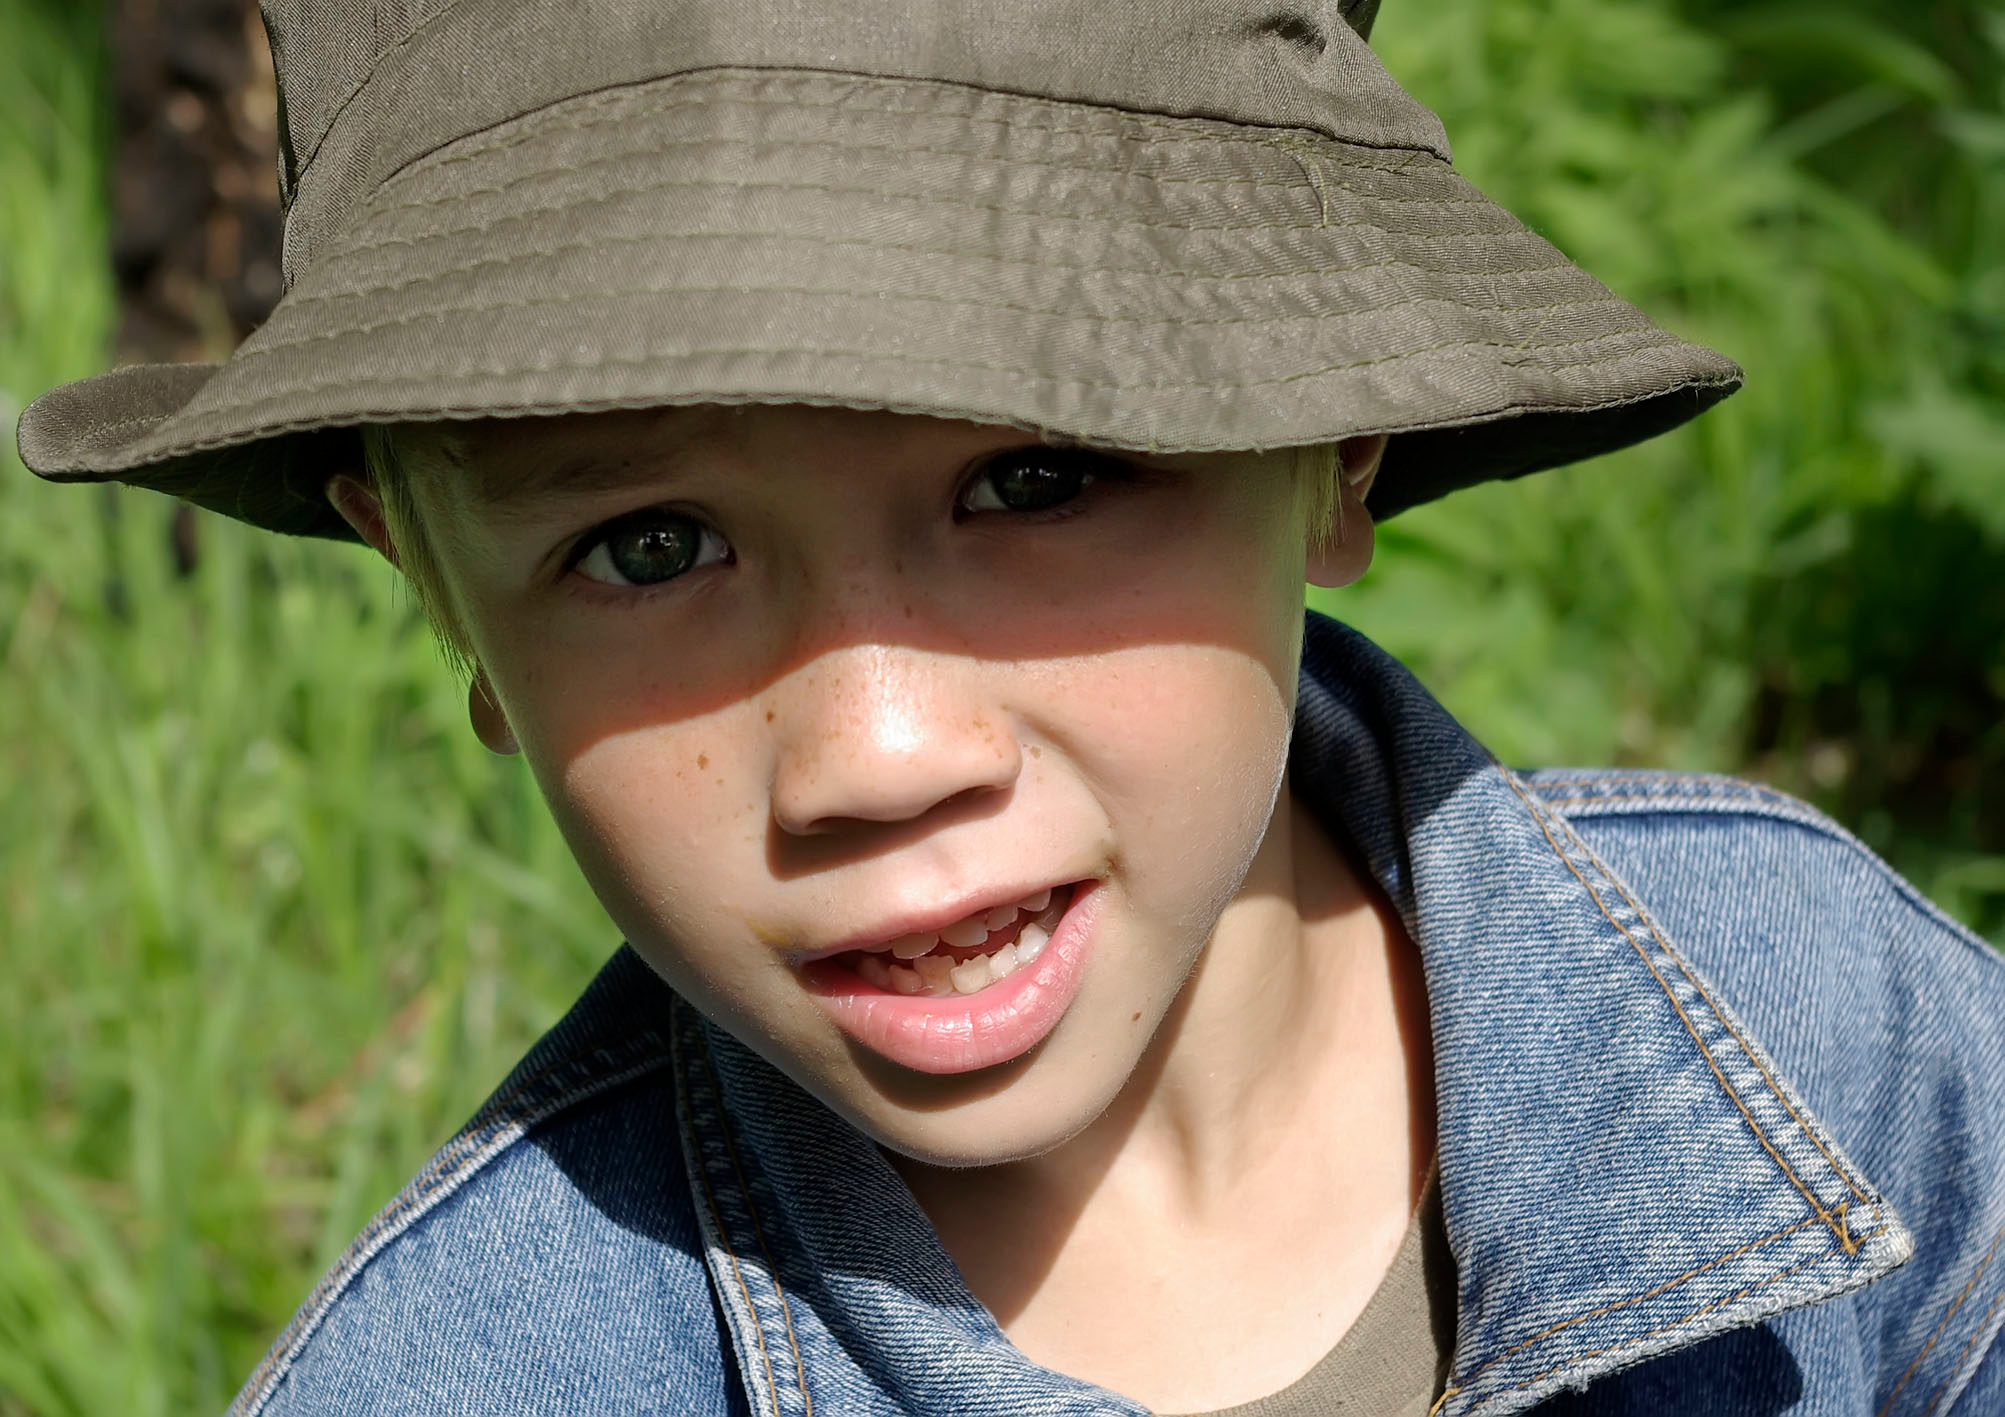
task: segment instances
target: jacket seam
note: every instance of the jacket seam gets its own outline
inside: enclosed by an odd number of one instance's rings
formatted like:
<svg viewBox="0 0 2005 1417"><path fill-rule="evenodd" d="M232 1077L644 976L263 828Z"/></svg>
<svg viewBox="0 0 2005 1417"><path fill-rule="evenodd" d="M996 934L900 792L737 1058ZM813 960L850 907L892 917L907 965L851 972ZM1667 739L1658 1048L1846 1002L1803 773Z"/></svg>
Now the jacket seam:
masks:
<svg viewBox="0 0 2005 1417"><path fill-rule="evenodd" d="M1527 784L1544 804L1568 820L1609 815L1584 809L1627 804L1655 797L1657 810L1667 813L1749 816L1784 823L1831 841L1867 864L1874 874L1913 910L1992 962L2001 960L2000 951L1943 910L1896 871L1857 836L1804 800L1757 783L1724 775L1666 774L1659 777L1636 776L1601 779L1590 776L1539 780ZM1570 797L1548 796L1546 789L1628 784L1645 790ZM1718 789L1700 793L1676 791L1679 785Z"/></svg>
<svg viewBox="0 0 2005 1417"><path fill-rule="evenodd" d="M1602 862L1585 842L1579 842L1580 847L1642 921L1659 947L1676 963L1680 971L1739 1045L1773 1095L1782 1105L1858 1201L1873 1208L1876 1220L1880 1212L1873 1200L1812 1127L1780 1085L1750 1041L1719 1003L1710 989L1695 973L1622 880Z"/></svg>
<svg viewBox="0 0 2005 1417"><path fill-rule="evenodd" d="M1733 1293L1712 1301L1675 1320L1615 1344L1573 1355L1562 1362L1508 1388L1501 1388L1478 1399L1465 1410L1465 1414L1474 1412L1495 1398L1530 1387L1591 1359L1620 1351L1683 1326L1830 1257L1833 1251L1826 1251L1786 1267Z"/></svg>
<svg viewBox="0 0 2005 1417"><path fill-rule="evenodd" d="M1527 1347L1575 1325L1673 1290L1704 1272L1797 1232L1805 1227L1818 1223L1819 1216L1808 1215L1784 1227L1715 1257L1649 1289L1574 1315L1534 1333L1496 1354L1470 1373L1459 1388L1466 1389L1492 1368Z"/></svg>
<svg viewBox="0 0 2005 1417"><path fill-rule="evenodd" d="M534 1088L553 1075L577 1064L588 1052L571 1053L511 1087L505 1098L482 1108L473 1121L442 1148L424 1174L388 1203L349 1247L315 1289L252 1374L229 1411L237 1417L258 1417L352 1283L368 1265L423 1217L539 1125L570 1108L667 1065L670 1059L657 1049L618 1070L588 1080L542 1103L515 1111ZM661 1039L652 1029L624 1038L615 1048Z"/></svg>
<svg viewBox="0 0 2005 1417"><path fill-rule="evenodd" d="M718 1131L724 1142L739 1189L752 1220L755 1240L768 1268L779 1303L807 1416L813 1417L814 1405L805 1375L803 1358L791 1314L791 1307L780 1278L779 1266L768 1243L756 1200L741 1164L728 1116L720 1105L718 1112ZM721 1100L722 1086L708 1038L700 1038L704 1065L710 1072L713 1089ZM775 1410L779 1410L776 1381L769 1356L767 1363L768 1376L775 1381ZM763 1323L758 1323L761 1347L764 1352ZM759 1311L754 1305L752 1310L756 1319ZM738 1262L734 1252L734 1270ZM752 1300L747 1292L748 1306Z"/></svg>
<svg viewBox="0 0 2005 1417"><path fill-rule="evenodd" d="M697 1176L705 1205L718 1238L731 1263L732 1274L748 1312L751 1316L753 1333L767 1377L766 1395L771 1402L774 1417L783 1417L778 1391L778 1386L757 1305L746 1283L738 1256L719 1208L707 1172L706 1160L699 1155L693 1158L691 1169ZM671 1018L671 1030L677 1029L677 1023Z"/></svg>
<svg viewBox="0 0 2005 1417"><path fill-rule="evenodd" d="M1849 1202L1840 1204L1834 1214L1799 1176L1763 1128L1704 1041L1690 1015L1632 931L1616 920L1600 893L1560 845L1550 823L1512 773L1499 765L1505 779L1528 809L1557 856L1582 885L1607 920L1631 946L1660 987L1718 1081L1763 1146L1827 1226L1847 1254L1856 1254L1860 1241L1851 1235L1846 1217ZM1874 1218L1879 1219L1879 1208L1874 1206ZM1718 1008L1707 998L1717 1017Z"/></svg>
<svg viewBox="0 0 2005 1417"><path fill-rule="evenodd" d="M1901 1376L1875 1416L1887 1417L1901 1393L1939 1341L1948 1326L1990 1266L2005 1238L2005 1225L2001 1227L1962 1289L1950 1303L1923 1345ZM1943 1389L1939 1389L1923 1413L1932 1412L1947 1385L1946 1381ZM1981 1322L1976 1333L1981 1334L1985 1326ZM1994 1299L1993 1310L1998 1305ZM1951 1369L1952 1379L1956 1369Z"/></svg>
<svg viewBox="0 0 2005 1417"><path fill-rule="evenodd" d="M1994 1297L1950 1369L1949 1374L1931 1399L1921 1417L1930 1417L1937 1405L1962 1371L1973 1347L1989 1331L1991 1320L2005 1301L2005 1289L2001 1289L2000 1293Z"/></svg>

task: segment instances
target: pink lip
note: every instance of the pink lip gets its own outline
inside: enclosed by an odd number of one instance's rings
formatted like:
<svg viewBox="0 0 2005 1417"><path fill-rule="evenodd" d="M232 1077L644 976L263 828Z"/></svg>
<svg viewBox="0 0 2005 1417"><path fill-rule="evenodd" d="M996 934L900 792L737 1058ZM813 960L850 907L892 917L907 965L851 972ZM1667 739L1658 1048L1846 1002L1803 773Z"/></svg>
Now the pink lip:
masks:
<svg viewBox="0 0 2005 1417"><path fill-rule="evenodd" d="M1078 993L1097 922L1101 898L1097 882L1080 883L1044 950L1033 964L974 994L948 997L905 996L878 989L851 970L824 957L801 967L812 997L838 1027L869 1049L914 1071L943 1075L967 1072L1007 1062L1030 1050L1054 1029Z"/></svg>

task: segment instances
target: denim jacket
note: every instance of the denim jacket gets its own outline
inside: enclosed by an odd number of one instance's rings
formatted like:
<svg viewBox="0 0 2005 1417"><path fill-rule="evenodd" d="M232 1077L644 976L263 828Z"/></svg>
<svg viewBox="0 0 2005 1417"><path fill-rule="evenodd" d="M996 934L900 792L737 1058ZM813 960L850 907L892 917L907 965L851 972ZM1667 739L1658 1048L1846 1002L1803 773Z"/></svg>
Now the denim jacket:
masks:
<svg viewBox="0 0 2005 1417"><path fill-rule="evenodd" d="M1519 1413L2001 1417L2005 1399L2005 959L1945 917L1848 834L1795 799L1728 778L1630 770L1517 774L1500 766L1396 663L1351 630L1311 620L1293 754L1294 790L1359 849L1422 951L1433 1023L1443 1210L1460 1286L1457 1342L1442 1417ZM1015 1348L966 1285L912 1196L871 1143L674 995L624 949L466 1127L368 1227L306 1302L236 1401L237 1417L470 1415L864 1417L868 1414L1141 1414L1136 1402L1036 1365Z"/></svg>

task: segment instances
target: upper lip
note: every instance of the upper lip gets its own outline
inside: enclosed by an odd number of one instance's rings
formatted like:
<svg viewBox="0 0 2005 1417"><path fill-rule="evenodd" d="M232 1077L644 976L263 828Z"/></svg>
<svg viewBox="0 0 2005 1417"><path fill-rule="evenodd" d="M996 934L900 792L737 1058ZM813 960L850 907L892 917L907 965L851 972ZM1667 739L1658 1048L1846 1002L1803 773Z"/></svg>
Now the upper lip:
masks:
<svg viewBox="0 0 2005 1417"><path fill-rule="evenodd" d="M959 903L936 907L895 919L878 928L823 947L790 951L789 958L798 966L852 951L864 950L917 933L934 933L977 913L984 913L1002 905L1013 905L1048 887L1044 882L1004 892L986 891L978 896L968 896ZM1075 882L1066 880L1047 883L1054 894Z"/></svg>

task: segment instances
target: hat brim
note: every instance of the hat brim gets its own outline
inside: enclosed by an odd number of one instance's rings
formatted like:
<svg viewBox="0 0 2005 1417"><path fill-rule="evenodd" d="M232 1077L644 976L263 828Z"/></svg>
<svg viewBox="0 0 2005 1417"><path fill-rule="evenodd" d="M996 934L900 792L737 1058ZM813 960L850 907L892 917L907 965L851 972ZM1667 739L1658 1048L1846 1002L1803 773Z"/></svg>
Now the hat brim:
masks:
<svg viewBox="0 0 2005 1417"><path fill-rule="evenodd" d="M321 493L326 477L353 459L355 424L537 415L694 402L809 402L1000 423L1115 449L1180 452L1296 446L1380 431L1397 435L1372 503L1381 516L1467 484L1590 457L1681 423L1739 386L1736 365L1653 324L1428 152L1355 146L1304 132L1144 114L945 84L798 71L721 69L688 74L565 101L439 150L383 183L305 266L269 321L223 365L131 368L55 390L22 414L23 461L43 475L153 486L278 531L346 535Z"/></svg>

